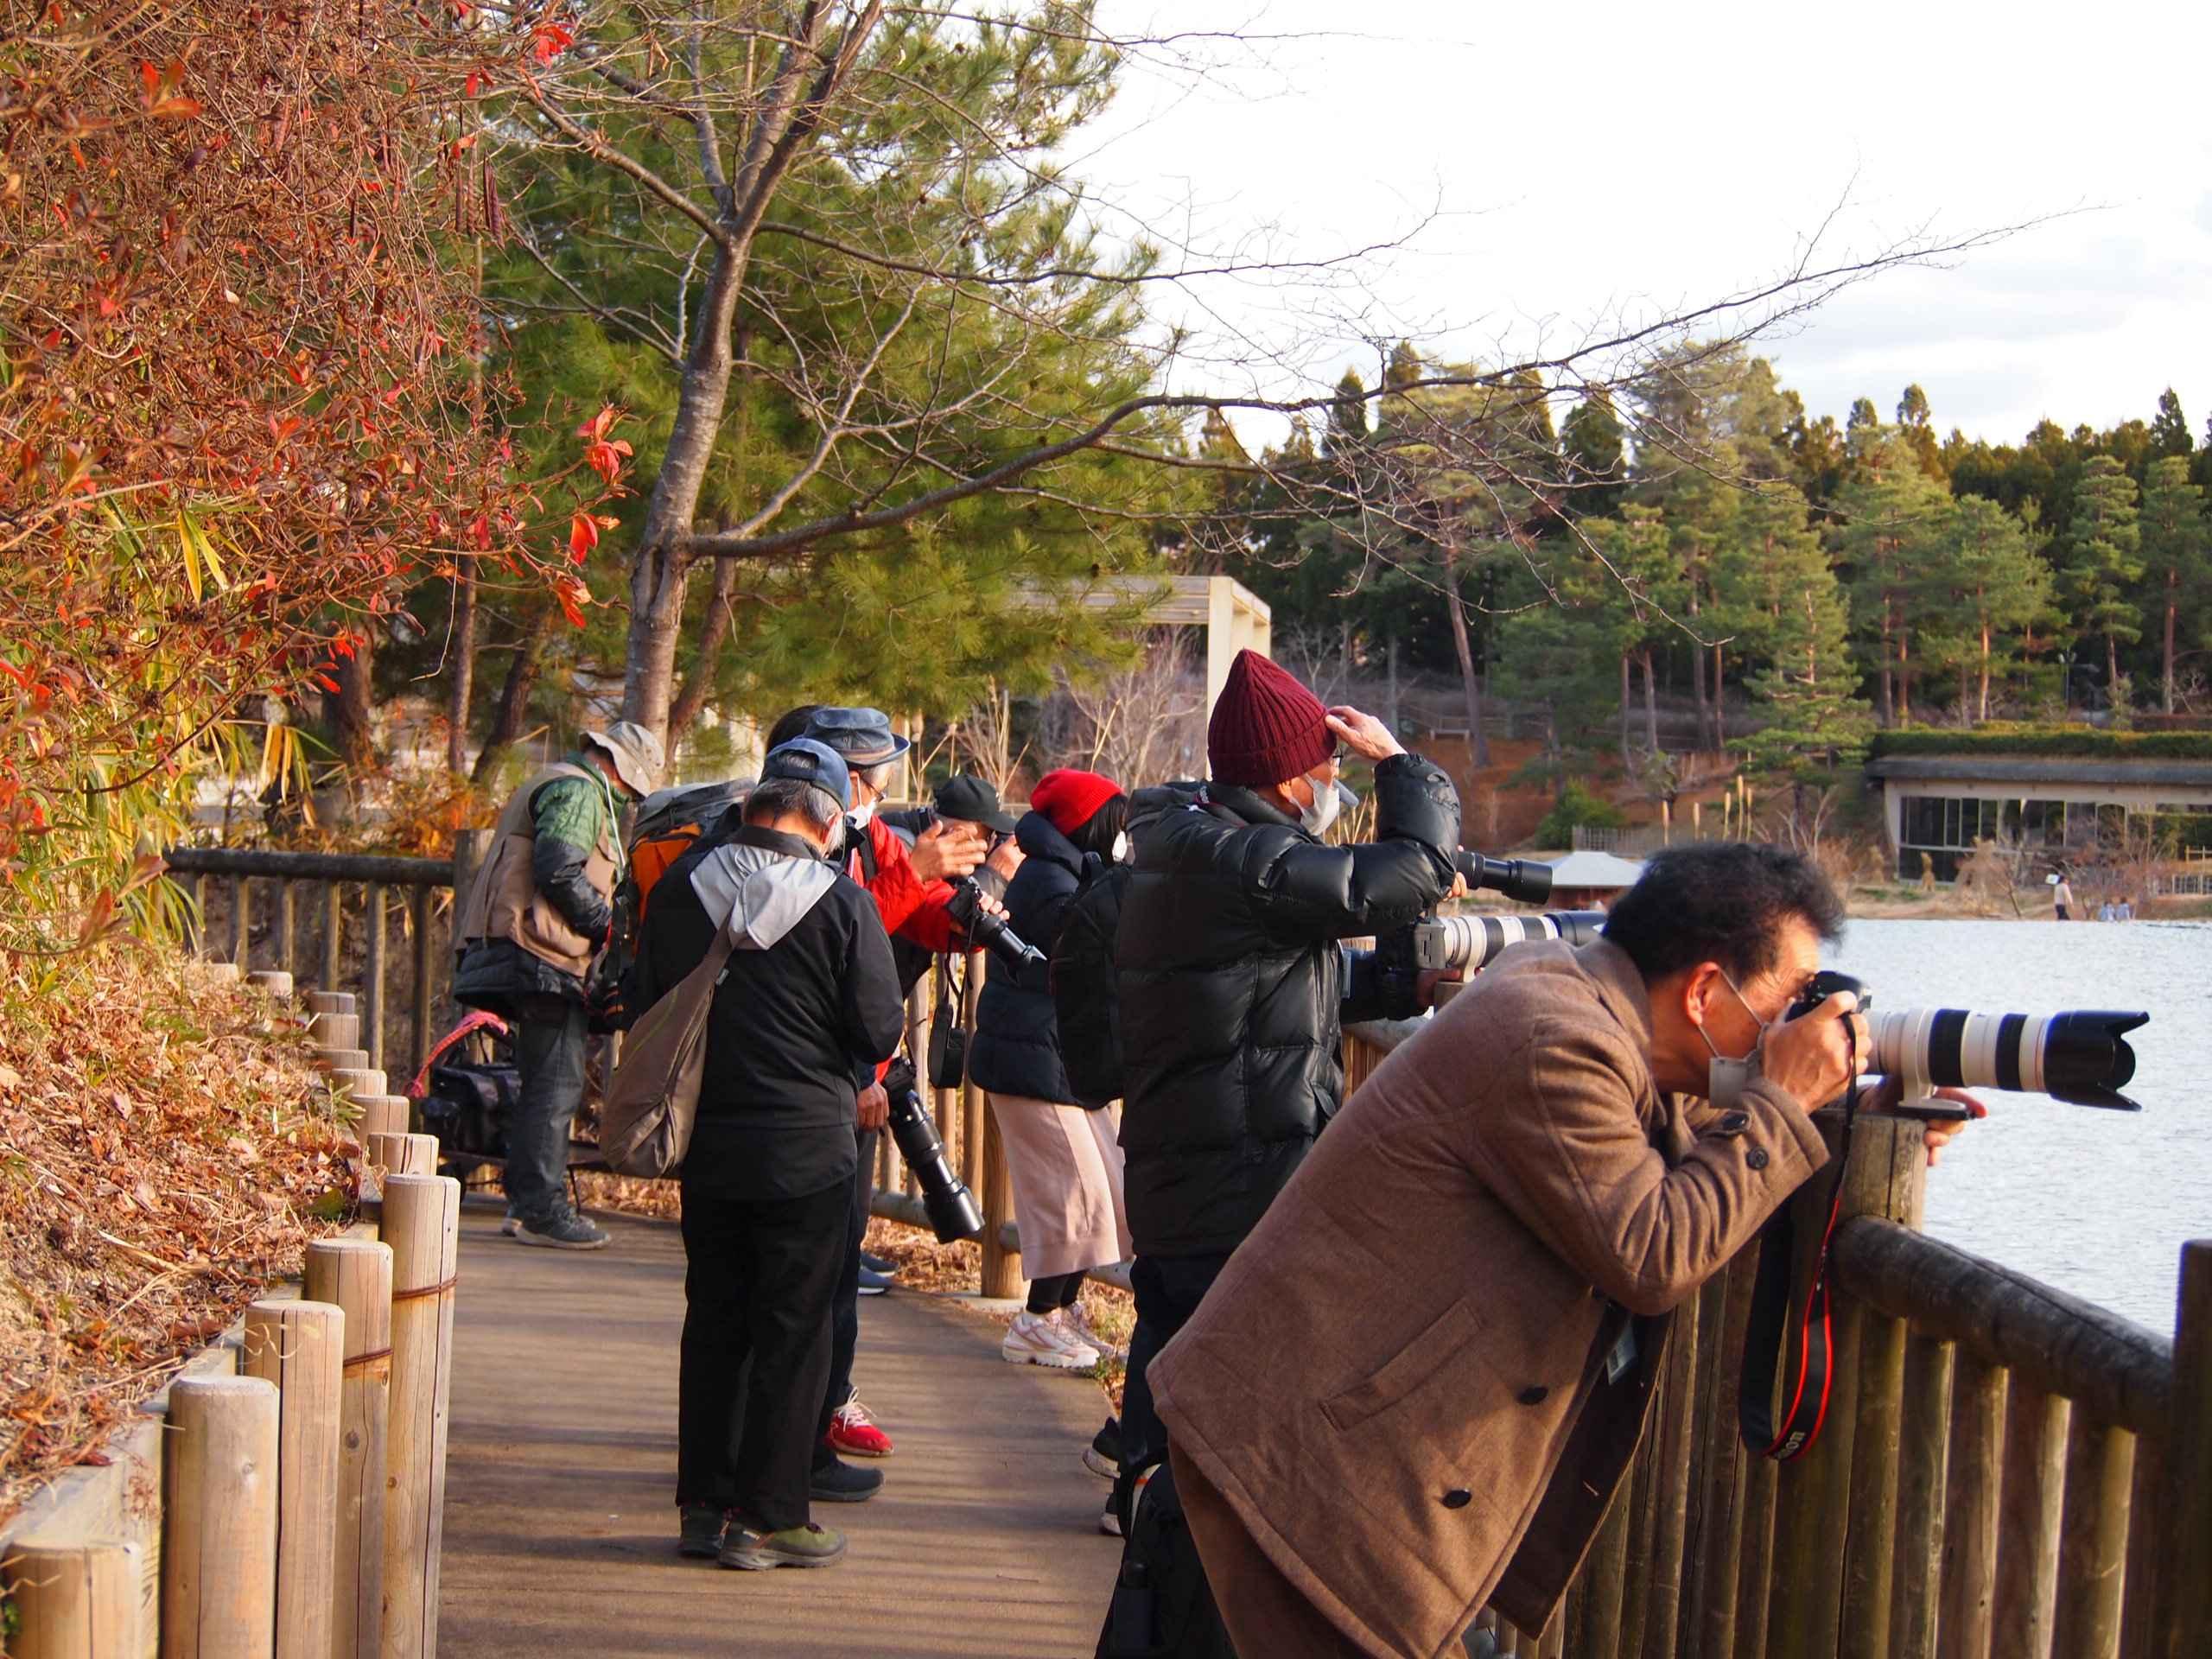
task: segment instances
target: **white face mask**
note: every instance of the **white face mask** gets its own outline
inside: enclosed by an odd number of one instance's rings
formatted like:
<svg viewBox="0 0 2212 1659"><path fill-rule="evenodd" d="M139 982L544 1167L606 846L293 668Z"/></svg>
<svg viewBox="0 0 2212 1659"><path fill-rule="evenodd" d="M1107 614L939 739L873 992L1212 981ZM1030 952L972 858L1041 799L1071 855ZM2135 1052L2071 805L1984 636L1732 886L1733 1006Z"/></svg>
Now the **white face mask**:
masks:
<svg viewBox="0 0 2212 1659"><path fill-rule="evenodd" d="M1722 1055L1701 1024L1697 1028L1712 1053L1708 1069L1707 1098L1715 1109L1725 1111L1738 1108L1749 1085L1761 1072L1760 1053L1764 1037L1772 1027L1763 1022L1750 1054L1733 1059ZM1758 1018L1735 982L1723 971L1719 976L1747 1012Z"/></svg>
<svg viewBox="0 0 2212 1659"><path fill-rule="evenodd" d="M875 814L877 803L872 800L864 804L855 806L848 816L848 821L855 830L864 830Z"/></svg>
<svg viewBox="0 0 2212 1659"><path fill-rule="evenodd" d="M1126 862L1130 855L1130 843L1127 832L1117 832L1111 850L1111 861L1117 863Z"/></svg>
<svg viewBox="0 0 2212 1659"><path fill-rule="evenodd" d="M1300 809L1300 825L1310 834L1317 837L1324 836L1337 820L1342 807L1342 794L1333 780L1325 782L1316 781L1310 773L1306 779L1313 796L1312 804Z"/></svg>

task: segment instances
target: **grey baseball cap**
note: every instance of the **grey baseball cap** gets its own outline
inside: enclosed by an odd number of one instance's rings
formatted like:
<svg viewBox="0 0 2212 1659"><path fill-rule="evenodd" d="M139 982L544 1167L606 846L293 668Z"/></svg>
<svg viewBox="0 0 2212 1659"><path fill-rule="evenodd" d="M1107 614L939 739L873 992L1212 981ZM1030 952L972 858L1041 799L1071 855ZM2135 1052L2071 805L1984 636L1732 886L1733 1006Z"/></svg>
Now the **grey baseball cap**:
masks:
<svg viewBox="0 0 2212 1659"><path fill-rule="evenodd" d="M824 743L804 737L780 745L765 758L760 782L791 779L810 783L829 793L843 810L852 810L850 773L842 757Z"/></svg>
<svg viewBox="0 0 2212 1659"><path fill-rule="evenodd" d="M836 750L850 767L863 768L882 764L903 755L911 747L909 741L893 733L887 715L874 708L826 706L817 710L809 721L805 735Z"/></svg>

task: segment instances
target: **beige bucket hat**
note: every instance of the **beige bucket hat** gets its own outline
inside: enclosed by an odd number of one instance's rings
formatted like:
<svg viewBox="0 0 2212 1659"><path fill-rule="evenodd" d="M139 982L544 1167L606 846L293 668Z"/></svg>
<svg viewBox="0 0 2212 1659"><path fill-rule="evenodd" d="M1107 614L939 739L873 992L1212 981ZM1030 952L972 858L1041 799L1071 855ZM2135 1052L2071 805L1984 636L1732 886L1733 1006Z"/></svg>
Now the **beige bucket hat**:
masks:
<svg viewBox="0 0 2212 1659"><path fill-rule="evenodd" d="M620 721L600 731L586 731L584 740L607 753L621 781L641 798L657 789L666 760L662 741L649 729L634 721Z"/></svg>

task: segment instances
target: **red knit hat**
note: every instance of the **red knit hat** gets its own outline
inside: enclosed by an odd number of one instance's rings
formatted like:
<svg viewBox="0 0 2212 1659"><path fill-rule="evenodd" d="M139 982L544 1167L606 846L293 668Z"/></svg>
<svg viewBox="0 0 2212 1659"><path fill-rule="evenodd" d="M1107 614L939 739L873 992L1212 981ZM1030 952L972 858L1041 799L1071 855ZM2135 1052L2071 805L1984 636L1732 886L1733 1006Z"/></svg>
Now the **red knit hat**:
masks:
<svg viewBox="0 0 2212 1659"><path fill-rule="evenodd" d="M1124 791L1113 780L1096 772L1073 769L1058 769L1043 776L1030 796L1030 808L1043 814L1063 836L1072 836L1107 803Z"/></svg>
<svg viewBox="0 0 2212 1659"><path fill-rule="evenodd" d="M1208 723L1208 753L1212 779L1222 783L1257 787L1280 783L1311 772L1330 759L1337 741L1326 725L1324 704L1291 674L1249 648L1235 658Z"/></svg>

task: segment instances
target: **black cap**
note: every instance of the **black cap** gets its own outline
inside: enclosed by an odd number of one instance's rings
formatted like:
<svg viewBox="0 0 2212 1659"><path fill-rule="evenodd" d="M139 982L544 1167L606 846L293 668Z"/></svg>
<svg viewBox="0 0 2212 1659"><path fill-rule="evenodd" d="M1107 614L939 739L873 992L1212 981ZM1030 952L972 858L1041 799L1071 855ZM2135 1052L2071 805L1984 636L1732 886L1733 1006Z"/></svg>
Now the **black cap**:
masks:
<svg viewBox="0 0 2212 1659"><path fill-rule="evenodd" d="M946 819L979 823L999 834L1012 835L1016 828L1015 819L1004 808L996 789L986 779L967 774L956 774L938 787L934 794L934 805L939 816Z"/></svg>

